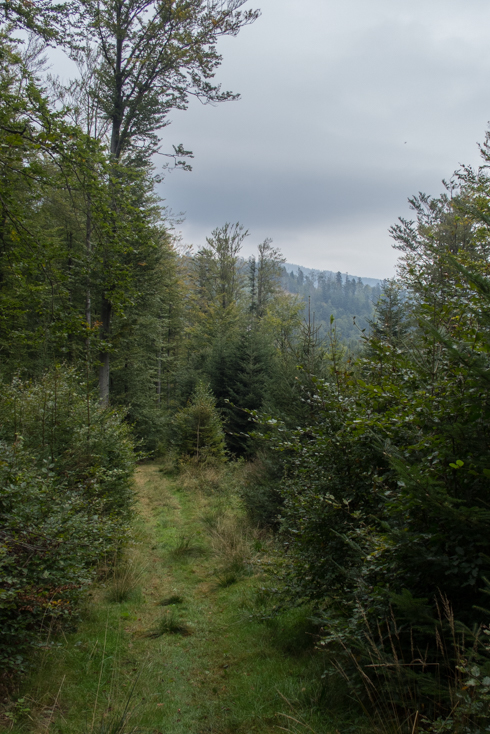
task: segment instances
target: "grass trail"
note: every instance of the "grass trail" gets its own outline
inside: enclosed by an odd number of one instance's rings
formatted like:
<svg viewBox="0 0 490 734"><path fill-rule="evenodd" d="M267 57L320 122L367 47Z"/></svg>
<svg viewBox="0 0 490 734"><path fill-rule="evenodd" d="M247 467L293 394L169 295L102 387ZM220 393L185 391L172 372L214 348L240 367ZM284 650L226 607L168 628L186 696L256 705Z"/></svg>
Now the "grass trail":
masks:
<svg viewBox="0 0 490 734"><path fill-rule="evenodd" d="M250 617L260 591L260 578L249 569L250 553L260 554L266 539L247 531L231 492L201 492L198 485L184 487L181 478L168 479L154 463L137 469L138 518L125 560L113 575L94 587L79 628L44 646L37 654L35 672L25 681L4 722L4 730L36 734L44 732L121 734L136 729L154 734L261 733L278 732L278 726L303 733L309 729L281 716L281 712L303 720L319 734L337 731L338 724L325 713L325 689L319 682L318 667L321 663L308 644L309 624L306 613L295 611L268 625Z"/></svg>

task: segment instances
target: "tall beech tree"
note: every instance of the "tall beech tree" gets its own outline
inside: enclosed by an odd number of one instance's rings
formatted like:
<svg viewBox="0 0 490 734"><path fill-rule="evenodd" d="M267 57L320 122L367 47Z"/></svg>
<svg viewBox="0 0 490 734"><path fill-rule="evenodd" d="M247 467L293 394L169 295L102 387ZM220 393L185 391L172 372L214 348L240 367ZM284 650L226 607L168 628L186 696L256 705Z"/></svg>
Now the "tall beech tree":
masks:
<svg viewBox="0 0 490 734"><path fill-rule="evenodd" d="M192 96L204 103L214 103L237 99L239 95L225 91L211 81L222 60L215 46L219 36L236 35L243 26L252 23L259 15L258 11L240 9L246 0L81 0L79 16L88 24L96 39L101 60L98 76L99 83L93 91L104 116L110 123L110 149L114 180L121 176L121 165L144 165L158 148L160 130L169 124L168 115L172 109L186 109ZM101 402L107 405L109 397L110 330L114 306L109 281L103 293L101 308L101 341L99 387ZM175 164L187 167L184 156L190 154L180 145L174 147ZM113 224L117 228L117 216Z"/></svg>
<svg viewBox="0 0 490 734"><path fill-rule="evenodd" d="M67 2L55 3L50 0L38 0L34 2L26 2L26 0L0 0L0 20L6 21L12 29L21 29L33 32L49 43L66 43L72 40L74 28L73 19L69 22L70 14L76 9L76 2L72 0Z"/></svg>

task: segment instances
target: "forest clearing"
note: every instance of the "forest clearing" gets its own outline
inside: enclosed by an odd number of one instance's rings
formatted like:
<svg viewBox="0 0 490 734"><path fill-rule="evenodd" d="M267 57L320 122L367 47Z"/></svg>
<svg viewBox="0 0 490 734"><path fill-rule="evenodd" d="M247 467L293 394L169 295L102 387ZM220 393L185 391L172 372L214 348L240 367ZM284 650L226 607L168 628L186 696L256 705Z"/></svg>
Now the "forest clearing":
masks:
<svg viewBox="0 0 490 734"><path fill-rule="evenodd" d="M1 730L19 734L40 734L44 732L126 734L133 731L184 734L251 732L303 731L336 732L336 718L346 721L341 690L328 691L313 675L322 664L314 655L315 628L306 609L298 609L264 621L261 617L266 607L257 560L267 554L271 541L267 534L252 528L244 515L234 485L235 471L187 469L181 476L164 474L158 463L149 463L136 468L137 515L130 543L115 567L99 570L99 581L93 586L76 629L45 639L34 656L32 671L0 716Z"/></svg>
<svg viewBox="0 0 490 734"><path fill-rule="evenodd" d="M261 16L242 0L7 0L0 11L0 727L15 734L247 734L285 730L300 734L482 734L490 731L490 131L479 149L479 165L460 166L436 197L420 192L389 231L399 257L395 277L368 285L339 271L286 272L284 254L263 231L251 249L247 227L238 221L215 222L194 246L182 240L159 189L170 168L189 170L192 153L181 144L164 153L161 131L194 100L212 106L239 98L214 79L222 60L219 48ZM68 82L48 73L47 58L56 48L77 70Z"/></svg>

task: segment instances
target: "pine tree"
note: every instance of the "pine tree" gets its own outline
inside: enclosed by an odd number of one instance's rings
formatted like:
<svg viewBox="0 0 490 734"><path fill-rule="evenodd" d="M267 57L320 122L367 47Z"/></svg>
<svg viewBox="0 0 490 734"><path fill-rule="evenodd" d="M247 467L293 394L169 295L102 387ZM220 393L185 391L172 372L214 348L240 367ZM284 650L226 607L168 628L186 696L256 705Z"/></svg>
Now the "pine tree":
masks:
<svg viewBox="0 0 490 734"><path fill-rule="evenodd" d="M376 305L375 316L370 325L370 335L371 339L380 340L394 346L398 345L409 330L409 324L407 316L407 309L404 303L407 295L400 283L393 279L388 279L383 281L381 295Z"/></svg>
<svg viewBox="0 0 490 734"><path fill-rule="evenodd" d="M204 382L199 381L187 406L179 411L176 415L174 421L177 432L176 446L181 456L187 456L199 463L206 463L216 461L221 462L226 460L225 445L225 440L220 416L216 408L215 400L209 387Z"/></svg>

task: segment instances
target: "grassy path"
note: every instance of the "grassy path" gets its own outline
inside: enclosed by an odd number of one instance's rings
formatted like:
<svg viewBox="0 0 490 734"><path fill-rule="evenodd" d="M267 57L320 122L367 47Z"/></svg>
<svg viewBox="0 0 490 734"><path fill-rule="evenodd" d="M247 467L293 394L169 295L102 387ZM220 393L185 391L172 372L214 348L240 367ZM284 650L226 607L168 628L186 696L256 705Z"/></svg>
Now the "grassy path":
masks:
<svg viewBox="0 0 490 734"><path fill-rule="evenodd" d="M250 552L260 553L263 541L255 534L244 536L239 507L233 507L233 495L223 491L206 493L180 479L169 479L152 463L137 470L138 516L134 539L130 545L126 561L114 576L93 588L91 601L77 630L39 651L37 670L27 681L20 701L9 715L18 721L8 729L15 732L39 732L124 734L134 727L153 734L260 733L277 732L280 725L304 733L307 729L277 714L284 712L299 716L319 733L336 732L336 725L318 713L317 704L325 694L310 672L319 663L307 646L308 622L300 613L293 613L271 626L251 618L261 579L247 570Z"/></svg>

